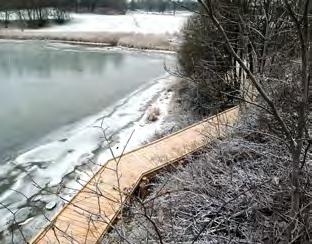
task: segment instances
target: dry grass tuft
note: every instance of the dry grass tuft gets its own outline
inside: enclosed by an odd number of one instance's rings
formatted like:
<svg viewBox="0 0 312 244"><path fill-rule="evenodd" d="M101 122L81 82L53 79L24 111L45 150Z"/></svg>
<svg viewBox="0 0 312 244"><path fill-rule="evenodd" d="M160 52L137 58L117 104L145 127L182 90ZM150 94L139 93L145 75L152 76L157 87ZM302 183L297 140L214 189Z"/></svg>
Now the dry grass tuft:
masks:
<svg viewBox="0 0 312 244"><path fill-rule="evenodd" d="M176 44L171 42L170 40L173 36L160 34L159 35L153 34L124 33L96 32L48 32L30 31L26 31L0 30L0 39L7 39L30 40L51 40L71 42L81 42L92 45L97 44L99 45L104 44L112 46L122 46L131 48L160 50L173 51L176 49Z"/></svg>

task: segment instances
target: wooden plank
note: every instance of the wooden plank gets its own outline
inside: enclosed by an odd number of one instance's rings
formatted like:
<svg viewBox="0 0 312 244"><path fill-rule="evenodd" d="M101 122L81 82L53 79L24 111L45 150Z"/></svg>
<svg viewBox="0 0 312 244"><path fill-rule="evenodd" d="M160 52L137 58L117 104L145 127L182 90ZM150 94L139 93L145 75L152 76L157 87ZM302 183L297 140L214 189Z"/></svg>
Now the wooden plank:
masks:
<svg viewBox="0 0 312 244"><path fill-rule="evenodd" d="M173 134L124 154L121 158L117 158L118 163L114 160L109 160L72 199L52 220L57 229L53 228L49 225L30 242L33 243L96 243L111 226L113 222L119 214L121 208L127 197L127 192L133 192L135 187L138 185L143 176L147 176L173 163L182 157L201 148L211 139L222 136L226 133L228 126L233 124L238 119L239 108L238 106L203 121L195 124ZM118 177L115 171L118 167ZM103 194L98 197L98 193Z"/></svg>

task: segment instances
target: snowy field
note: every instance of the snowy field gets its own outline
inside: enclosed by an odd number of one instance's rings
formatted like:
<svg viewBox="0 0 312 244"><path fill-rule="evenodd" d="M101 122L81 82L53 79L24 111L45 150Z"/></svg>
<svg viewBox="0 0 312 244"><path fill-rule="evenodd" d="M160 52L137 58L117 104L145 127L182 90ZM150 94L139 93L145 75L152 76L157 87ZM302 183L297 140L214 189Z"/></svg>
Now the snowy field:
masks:
<svg viewBox="0 0 312 244"><path fill-rule="evenodd" d="M176 34L180 31L190 13L186 12L179 12L175 15L171 14L144 13L138 12L131 12L125 15L108 15L86 14L71 14L71 20L68 24L57 26L57 25L35 31L46 32L107 32L130 33L153 34Z"/></svg>
<svg viewBox="0 0 312 244"><path fill-rule="evenodd" d="M181 39L181 30L186 22L191 13L187 12L177 12L175 15L167 13L167 14L135 12L130 12L125 15L109 15L87 14L78 14L72 13L70 21L63 25L52 25L48 27L39 29L29 29L21 30L14 27L7 29L0 29L0 39L35 40L46 40L61 41L73 43L79 43L102 44L132 48L155 50L176 51Z"/></svg>

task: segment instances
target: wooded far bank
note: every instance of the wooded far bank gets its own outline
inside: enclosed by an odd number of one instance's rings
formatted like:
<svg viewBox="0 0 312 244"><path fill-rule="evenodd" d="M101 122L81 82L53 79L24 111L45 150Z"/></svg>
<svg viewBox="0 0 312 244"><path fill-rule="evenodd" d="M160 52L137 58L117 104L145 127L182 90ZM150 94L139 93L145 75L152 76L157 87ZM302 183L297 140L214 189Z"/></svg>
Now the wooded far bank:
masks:
<svg viewBox="0 0 312 244"><path fill-rule="evenodd" d="M0 0L0 28L3 27L8 28L12 26L24 29L25 28L38 28L43 27L51 23L62 24L70 20L69 12L84 13L109 14L125 14L129 10L134 11L139 10L149 12L158 12L162 13L170 11L174 14L178 10L194 9L196 6L194 2L190 0L133 0L129 2L126 0L78 0L74 1L70 0L27 0L23 1L15 0L10 1Z"/></svg>

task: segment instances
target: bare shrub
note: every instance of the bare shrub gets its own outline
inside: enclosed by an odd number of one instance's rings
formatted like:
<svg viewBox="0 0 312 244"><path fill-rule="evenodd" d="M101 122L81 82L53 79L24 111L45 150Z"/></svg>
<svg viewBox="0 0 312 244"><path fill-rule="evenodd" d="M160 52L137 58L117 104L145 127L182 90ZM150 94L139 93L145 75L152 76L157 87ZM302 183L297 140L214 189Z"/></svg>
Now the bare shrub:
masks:
<svg viewBox="0 0 312 244"><path fill-rule="evenodd" d="M239 82L236 81L237 77L234 63L231 57L227 52L220 34L209 21L205 16L195 14L189 18L183 30L183 41L178 51L179 71L186 81L186 88L184 92L186 100L195 111L200 114L206 115L220 108L225 107L229 104L233 104L233 97L229 95L239 89ZM233 31L233 39L237 35ZM186 98L188 94L189 99Z"/></svg>
<svg viewBox="0 0 312 244"><path fill-rule="evenodd" d="M158 34L147 34L129 33L129 34L120 38L117 45L133 48L147 49L164 50L174 50L174 45L171 45L169 41L170 37L170 36Z"/></svg>
<svg viewBox="0 0 312 244"><path fill-rule="evenodd" d="M291 200L291 189L287 172L291 166L291 157L285 145L265 133L261 133L254 117L250 117L250 110L245 119L236 127L231 136L223 140L217 140L200 152L185 159L182 165L169 172L165 172L150 183L150 193L146 199L135 197L131 205L126 207L123 225L125 237L129 243L279 243L286 241L285 234L287 227L293 221L289 214L289 204ZM103 243L121 243L121 237L114 230L103 239ZM305 189L305 208L309 208L311 199L311 184L307 180ZM298 228L305 228L304 222L308 221L311 217L307 217L303 222L298 222ZM305 171L306 176L312 177L311 167ZM308 233L312 233L312 229L305 229ZM121 227L116 225L116 231ZM253 111L255 115L259 111Z"/></svg>

